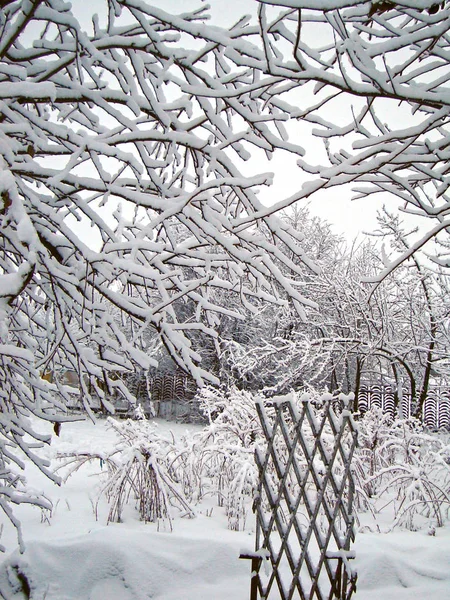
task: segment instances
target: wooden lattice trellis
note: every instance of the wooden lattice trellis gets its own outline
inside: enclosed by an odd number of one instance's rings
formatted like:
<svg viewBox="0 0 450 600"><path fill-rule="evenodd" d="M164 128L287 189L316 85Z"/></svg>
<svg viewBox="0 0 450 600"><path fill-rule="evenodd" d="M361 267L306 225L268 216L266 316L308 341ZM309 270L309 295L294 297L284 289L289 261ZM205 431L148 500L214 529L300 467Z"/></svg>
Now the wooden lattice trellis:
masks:
<svg viewBox="0 0 450 600"><path fill-rule="evenodd" d="M352 514L354 487L350 466L357 439L356 428L350 413L345 409L338 415L333 409L331 401L325 401L321 410L317 411L309 400L296 404L294 399L284 398L268 406L256 405L267 443L266 451L256 451L256 460L260 475L260 483L254 506L257 523L255 552L242 557L252 558L251 600L264 599L278 590L280 599L302 598L302 600L349 599L356 588L356 575L349 562L353 555L350 547L354 537L354 518Z"/></svg>

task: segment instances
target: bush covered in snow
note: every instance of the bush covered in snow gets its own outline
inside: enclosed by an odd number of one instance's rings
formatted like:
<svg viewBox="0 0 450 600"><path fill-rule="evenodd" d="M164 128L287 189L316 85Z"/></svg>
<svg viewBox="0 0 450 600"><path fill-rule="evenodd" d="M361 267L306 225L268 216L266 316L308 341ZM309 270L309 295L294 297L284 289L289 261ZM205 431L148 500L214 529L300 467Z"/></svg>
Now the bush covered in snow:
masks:
<svg viewBox="0 0 450 600"><path fill-rule="evenodd" d="M448 435L427 433L422 424L416 419L397 419L393 421L388 415L384 415L379 408L373 408L364 415L360 422L359 433L360 446L355 456L354 469L357 488L358 511L370 510L375 520L389 511L390 518L390 527L402 526L412 530L427 526L442 526L450 511L450 440Z"/></svg>
<svg viewBox="0 0 450 600"><path fill-rule="evenodd" d="M194 516L194 513L174 477L170 468L171 456L176 443L160 434L155 426L145 419L121 421L109 418L108 422L118 435L118 442L115 450L105 456L94 453L73 453L69 455L59 455L64 462L59 468L69 467L66 478L86 462L98 459L107 466L105 480L102 485L100 495L105 495L110 506L108 522L121 522L124 507L132 499L135 503L142 521L147 522L158 522L166 520L171 524L173 506L183 515Z"/></svg>
<svg viewBox="0 0 450 600"><path fill-rule="evenodd" d="M206 427L194 433L187 433L178 439L162 435L155 424L145 419L120 421L109 418L110 426L118 433L119 440L115 450L107 456L79 454L64 457L63 467L69 467L68 475L88 460L100 459L108 466L101 490L110 504L109 521L121 521L125 504L134 501L143 521L172 521L173 516L194 516L195 511L211 505L211 499L224 508L230 530L242 530L247 526L259 480L255 451L266 452L266 444L256 408L256 399L250 393L231 388L226 391L204 386L197 397L201 411L207 419ZM378 409L372 409L358 420L359 444L352 463L356 492L356 510L362 528L402 527L412 530L443 525L450 512L450 446L448 436L428 433L416 419L393 421ZM326 454L334 447L334 434L328 422L321 426L326 402L332 402L339 413L339 399L328 395L313 395L306 400L304 395L291 395L298 405L308 400L312 404ZM294 473L289 472L286 485L295 498L299 492L299 482ZM314 445L316 424L303 424L307 443ZM308 468L307 461L298 444L296 451L299 468L303 474ZM280 433L274 440L274 447L278 457L287 452ZM317 473L327 472L322 456L318 452L313 462ZM313 478L304 477L308 495L316 494ZM276 489L276 475L273 463L269 463L269 477ZM308 522L309 517L306 508L299 505L299 518ZM338 457L333 468L336 475L343 470L342 459ZM265 404L270 418L273 407L269 398ZM297 424L288 422L291 436ZM317 525L327 527L325 519Z"/></svg>

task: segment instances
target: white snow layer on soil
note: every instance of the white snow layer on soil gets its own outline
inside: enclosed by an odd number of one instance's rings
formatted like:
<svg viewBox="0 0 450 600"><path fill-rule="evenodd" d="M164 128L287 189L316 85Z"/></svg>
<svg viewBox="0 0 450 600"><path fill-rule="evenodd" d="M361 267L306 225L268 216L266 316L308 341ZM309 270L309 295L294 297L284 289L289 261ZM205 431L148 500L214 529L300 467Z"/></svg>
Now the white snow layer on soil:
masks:
<svg viewBox="0 0 450 600"><path fill-rule="evenodd" d="M49 519L41 519L40 510L20 506L17 510L24 527L26 550L22 556L17 549L6 556L0 566L0 597L10 600L141 600L153 599L176 600L249 600L250 562L239 559L240 549L254 547L252 523L245 532L232 532L226 529L226 520L221 508L214 507L211 517L201 513L194 520L176 519L173 523L174 532L157 531L155 525L139 523L132 509L125 513L125 523L106 525L107 505L100 503L97 521L94 512L98 466L93 465L74 474L63 487L58 488L31 469L26 472L32 486L45 491L56 507ZM450 526L436 530L435 537L423 532L414 533L398 531L388 534L361 533L357 535L355 565L358 571L358 588L355 600L450 600ZM63 425L61 435L48 450L48 456L74 448L105 452L114 446L114 433L106 429L104 420L94 425L88 422ZM10 549L14 546L14 532L6 527L1 541ZM161 428L178 430L187 428L159 422ZM30 589L24 593L23 580ZM278 598L275 592L270 600Z"/></svg>
<svg viewBox="0 0 450 600"><path fill-rule="evenodd" d="M28 543L25 555L16 553L3 564L0 577L2 589L6 589L13 599L24 597L13 592L21 585L16 576L17 570L26 575L31 589L30 597L34 600L145 600L151 598L174 600L189 598L203 600L247 597L248 571L237 558L237 551L232 545L220 540L204 540L184 538L176 534L150 532L143 527L139 530L128 529L125 525L103 528L92 533L49 542L36 540Z"/></svg>

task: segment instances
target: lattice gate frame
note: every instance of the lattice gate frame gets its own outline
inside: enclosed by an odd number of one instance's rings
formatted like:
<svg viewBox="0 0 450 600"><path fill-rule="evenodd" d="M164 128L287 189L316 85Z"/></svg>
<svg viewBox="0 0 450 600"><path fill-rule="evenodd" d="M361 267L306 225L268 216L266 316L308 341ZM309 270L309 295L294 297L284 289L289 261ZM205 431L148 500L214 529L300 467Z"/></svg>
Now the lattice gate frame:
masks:
<svg viewBox="0 0 450 600"><path fill-rule="evenodd" d="M258 402L257 409L267 443L267 450L255 452L260 478L259 486L254 505L256 516L256 537L255 552L241 556L252 559L252 576L250 600L265 599L278 588L279 598L286 600L299 597L303 600L330 600L334 598L349 600L356 588L356 572L350 567L350 560L355 556L350 547L355 535L353 511L354 485L350 467L357 440L357 429L350 412L345 407L341 414L336 414L331 401L327 400L318 414L310 400L296 404L294 398L284 397L268 406Z"/></svg>

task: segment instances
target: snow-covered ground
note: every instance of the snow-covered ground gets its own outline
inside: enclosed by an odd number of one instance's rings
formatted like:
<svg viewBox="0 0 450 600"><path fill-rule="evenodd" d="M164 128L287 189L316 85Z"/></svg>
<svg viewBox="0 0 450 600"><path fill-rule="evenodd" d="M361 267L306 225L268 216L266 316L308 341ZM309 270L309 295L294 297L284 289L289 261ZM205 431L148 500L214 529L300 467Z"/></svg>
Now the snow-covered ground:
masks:
<svg viewBox="0 0 450 600"><path fill-rule="evenodd" d="M15 548L16 542L14 530L5 525L1 541L9 551L0 565L0 596L8 600L142 600L154 599L175 600L245 600L249 598L250 562L239 559L240 549L254 547L252 524L248 523L245 532L234 532L227 529L223 510L213 505L201 508L195 519L174 519L172 532L167 524L142 524L131 505L126 509L123 523L106 525L108 508L104 500L97 504L100 464L93 464L78 470L60 489L31 468L26 471L29 481L38 491L44 490L54 503L52 515L41 514L41 510L26 506L16 510L24 526L26 550L22 556ZM437 529L434 536L424 532L397 531L389 534L359 533L355 544L358 575L357 600L443 600L450 599L450 526ZM103 452L115 445L115 435L101 419L95 425L87 421L63 425L61 434L47 450L48 456L75 449L88 449ZM188 427L160 422L159 428L174 430L175 435Z"/></svg>

